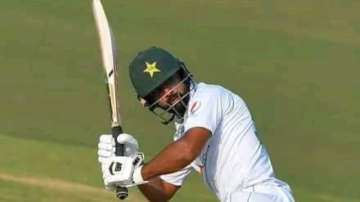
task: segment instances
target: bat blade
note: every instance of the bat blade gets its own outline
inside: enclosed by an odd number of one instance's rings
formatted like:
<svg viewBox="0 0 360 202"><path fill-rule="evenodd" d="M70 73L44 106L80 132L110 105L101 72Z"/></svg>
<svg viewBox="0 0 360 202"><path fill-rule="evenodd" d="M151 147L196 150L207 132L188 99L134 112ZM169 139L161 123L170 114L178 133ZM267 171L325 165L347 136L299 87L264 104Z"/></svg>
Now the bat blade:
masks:
<svg viewBox="0 0 360 202"><path fill-rule="evenodd" d="M93 0L93 11L96 25L100 40L100 44L103 62L103 65L107 74L109 75L109 73L113 71L115 66L116 66L116 57L117 55L116 46L112 33L110 26L105 13L104 9L100 0Z"/></svg>
<svg viewBox="0 0 360 202"><path fill-rule="evenodd" d="M102 58L103 66L106 73L106 79L108 87L110 103L112 119L112 127L121 126L121 117L119 111L119 106L117 98L117 89L116 91L117 85L116 79L117 69L117 60L116 62L117 54L117 50L115 40L112 33L111 28L107 19L104 9L100 0L93 0L93 11L96 25L99 37Z"/></svg>

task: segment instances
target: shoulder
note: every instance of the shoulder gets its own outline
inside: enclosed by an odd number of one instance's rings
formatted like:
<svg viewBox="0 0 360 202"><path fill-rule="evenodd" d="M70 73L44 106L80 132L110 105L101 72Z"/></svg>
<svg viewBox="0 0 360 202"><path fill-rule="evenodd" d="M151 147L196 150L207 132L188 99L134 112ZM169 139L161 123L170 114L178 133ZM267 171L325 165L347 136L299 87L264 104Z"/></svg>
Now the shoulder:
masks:
<svg viewBox="0 0 360 202"><path fill-rule="evenodd" d="M219 102L224 104L230 102L238 102L236 101L244 102L244 100L237 94L227 89L220 85L209 84L203 83L198 83L196 89L196 90L191 99L191 101L193 101L197 100L207 102L205 101L212 102Z"/></svg>
<svg viewBox="0 0 360 202"><path fill-rule="evenodd" d="M226 103L227 96L228 92L226 89L219 85L208 84L204 83L199 83L196 85L196 89L192 95L189 102L189 109L188 111L192 114L196 111L206 111L210 109L214 109L212 111L216 111L220 112L223 104Z"/></svg>
<svg viewBox="0 0 360 202"><path fill-rule="evenodd" d="M194 92L194 97L198 98L209 99L210 99L221 96L227 93L227 90L223 87L219 85L210 84L202 83L198 83L196 89L195 94Z"/></svg>
<svg viewBox="0 0 360 202"><path fill-rule="evenodd" d="M190 110L195 104L196 106L195 102L207 103L211 107L218 107L222 108L225 112L232 109L235 105L241 107L245 106L246 108L246 104L244 100L237 94L227 89L220 85L209 84L203 83L198 83L194 94L190 100L189 106Z"/></svg>

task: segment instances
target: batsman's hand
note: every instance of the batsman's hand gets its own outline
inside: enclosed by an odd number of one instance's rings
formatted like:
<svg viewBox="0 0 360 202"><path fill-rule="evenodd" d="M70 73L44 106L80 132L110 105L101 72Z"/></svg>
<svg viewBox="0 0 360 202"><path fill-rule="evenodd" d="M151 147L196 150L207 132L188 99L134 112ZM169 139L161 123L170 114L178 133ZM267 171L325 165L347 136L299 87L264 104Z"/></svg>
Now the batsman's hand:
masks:
<svg viewBox="0 0 360 202"><path fill-rule="evenodd" d="M143 183L143 181L140 172L144 159L143 153L138 152L139 147L136 139L131 135L125 133L118 136L117 140L120 144L124 144L125 151L123 156L119 156L121 157L115 155L115 140L111 134L104 134L100 136L98 146L98 160L101 166L103 177L104 184L106 189L112 191L116 191L116 187L119 186L127 187L132 186Z"/></svg>
<svg viewBox="0 0 360 202"><path fill-rule="evenodd" d="M104 182L106 190L115 191L117 187L131 187L137 185L147 183L143 179L141 173L141 169L144 161L144 157L142 153L138 153L138 155L134 157L128 157L124 156L116 157L111 157L107 159L101 164Z"/></svg>
<svg viewBox="0 0 360 202"><path fill-rule="evenodd" d="M100 163L106 160L107 158L116 156L115 155L115 141L112 135L110 134L102 134L99 139L98 148L98 160ZM129 157L133 157L137 156L139 147L138 144L137 140L131 135L123 133L118 136L117 140L120 144L124 144L125 151L123 155Z"/></svg>

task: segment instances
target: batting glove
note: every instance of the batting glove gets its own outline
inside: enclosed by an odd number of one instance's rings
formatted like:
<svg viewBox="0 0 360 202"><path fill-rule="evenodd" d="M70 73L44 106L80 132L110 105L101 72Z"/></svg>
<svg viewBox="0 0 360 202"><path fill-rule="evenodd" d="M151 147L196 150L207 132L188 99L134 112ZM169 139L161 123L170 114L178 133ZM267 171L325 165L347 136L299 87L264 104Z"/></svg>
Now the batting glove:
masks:
<svg viewBox="0 0 360 202"><path fill-rule="evenodd" d="M143 179L141 173L141 169L143 164L144 158L143 154L139 153L136 157L127 157L123 156L119 157L112 157L103 162L102 165L103 178L106 190L115 191L117 186L125 187L129 187L137 185L147 183Z"/></svg>
<svg viewBox="0 0 360 202"><path fill-rule="evenodd" d="M108 158L116 156L115 155L115 142L113 136L110 134L104 134L100 136L98 146L98 160L100 163L104 161ZM120 144L124 144L125 151L124 152L124 156L133 157L137 156L139 147L138 144L137 140L131 135L123 133L118 136L117 140Z"/></svg>

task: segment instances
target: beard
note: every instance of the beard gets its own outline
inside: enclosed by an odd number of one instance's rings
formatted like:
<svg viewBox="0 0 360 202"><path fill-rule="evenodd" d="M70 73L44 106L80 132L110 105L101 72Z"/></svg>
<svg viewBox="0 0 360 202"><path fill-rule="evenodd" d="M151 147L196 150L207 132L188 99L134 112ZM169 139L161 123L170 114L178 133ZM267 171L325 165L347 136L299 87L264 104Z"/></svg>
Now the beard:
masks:
<svg viewBox="0 0 360 202"><path fill-rule="evenodd" d="M176 104L172 110L171 108L172 113L176 114L175 115L183 117L186 111L187 107L181 102L180 102Z"/></svg>
<svg viewBox="0 0 360 202"><path fill-rule="evenodd" d="M182 100L181 100L170 110L173 114L179 118L183 118L185 113L186 113L187 107L189 100L190 97L188 93ZM183 95L182 95L179 97L183 97Z"/></svg>

